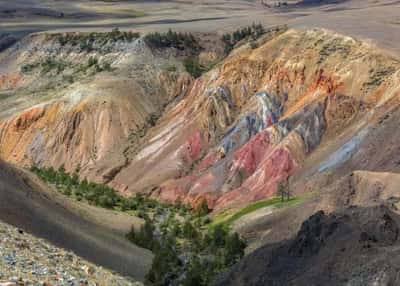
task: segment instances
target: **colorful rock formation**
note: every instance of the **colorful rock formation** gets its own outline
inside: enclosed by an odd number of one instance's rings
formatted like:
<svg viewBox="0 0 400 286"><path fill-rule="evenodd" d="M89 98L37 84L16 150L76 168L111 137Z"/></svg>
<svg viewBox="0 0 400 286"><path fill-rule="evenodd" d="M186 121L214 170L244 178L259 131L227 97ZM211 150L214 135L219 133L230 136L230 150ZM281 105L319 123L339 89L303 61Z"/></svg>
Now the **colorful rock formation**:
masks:
<svg viewBox="0 0 400 286"><path fill-rule="evenodd" d="M80 167L83 176L108 183L125 194L145 192L159 199L170 201L181 200L194 206L206 198L210 207L217 210L274 196L279 182L288 180L296 187L293 191L304 189L299 184L315 174L340 168L358 169L362 166L374 166L359 155L368 156L374 152L368 142L375 142L370 133L395 127L385 127L399 105L400 85L400 63L384 53L365 43L323 30L312 30L304 32L290 30L277 36L260 39L257 48L242 46L210 71L195 81L180 69L176 72L168 72L165 66L175 64L181 69L179 61L172 57L162 58L154 54L140 39L128 47L115 50L114 72L94 76L68 86L65 91L46 103L4 118L0 124L0 153L2 158L18 164L65 165L68 171ZM391 158L382 155L373 162L393 171L397 166L389 162ZM391 142L391 155L399 143Z"/></svg>

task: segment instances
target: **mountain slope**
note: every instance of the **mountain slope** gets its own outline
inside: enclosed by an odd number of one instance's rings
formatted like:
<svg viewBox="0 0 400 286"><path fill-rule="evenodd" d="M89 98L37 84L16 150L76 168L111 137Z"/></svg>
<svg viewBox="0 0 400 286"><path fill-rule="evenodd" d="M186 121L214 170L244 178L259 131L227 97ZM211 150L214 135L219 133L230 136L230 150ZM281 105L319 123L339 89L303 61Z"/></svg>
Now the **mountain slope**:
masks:
<svg viewBox="0 0 400 286"><path fill-rule="evenodd" d="M314 30L306 32L289 31L260 43L258 48L242 47L235 51L217 67L196 81L186 97L160 119L160 124L150 130L147 139L148 143L114 179L112 185L120 189L134 192L145 190L162 199L174 201L179 198L187 202L195 203L205 198L213 208L220 209L230 205L243 204L273 195L278 182L289 177L307 179L305 175L326 171L345 163L358 150L354 147L364 143L363 139L375 140L370 132L386 129L396 132L394 128L387 125L391 120L375 128L383 117L397 114L398 100L398 80L399 63L388 56L377 52L367 44L326 31ZM394 159L390 153L381 153L381 162ZM397 170L396 164L388 164L388 169ZM340 145L346 145L342 151Z"/></svg>
<svg viewBox="0 0 400 286"><path fill-rule="evenodd" d="M100 221L102 216L106 218L103 224L95 223L87 213L94 210L89 208L85 211L82 207L76 206L72 207L73 202L69 201L51 190L46 189L35 181L30 175L6 165L2 162L0 168L0 220L16 226L39 237L44 238L58 246L71 250L83 257L95 263L141 280L148 271L152 257L149 251L136 247L124 238L121 231L114 225L121 225L125 222L135 223L135 218L119 217L110 212L99 211L95 214ZM109 221L106 216L115 217ZM127 231L127 224L124 228Z"/></svg>
<svg viewBox="0 0 400 286"><path fill-rule="evenodd" d="M399 249L400 215L386 206L374 206L372 207L353 207L327 215L321 211L316 213L303 223L298 233L292 239L277 244L264 246L248 256L229 271L217 279L214 285L350 285L396 285L400 283L399 270Z"/></svg>
<svg viewBox="0 0 400 286"><path fill-rule="evenodd" d="M205 200L215 215L236 210L253 202L274 197L281 183L288 187L292 195L300 198L300 203L286 208L262 209L249 214L233 224L233 228L249 241L248 253L265 244L278 243L282 248L266 247L250 255L241 266L246 280L256 285L262 281L252 280L251 265L261 260L272 261L271 255L289 247L283 240L294 238L304 220L320 210L330 213L345 206L358 205L357 212L325 216L319 213L315 229L336 223L336 219L355 215L339 227L338 239L346 240L345 229L350 229L350 246L357 250L355 238L364 226L359 218L383 218L370 223L380 225L386 216L395 217L393 212L372 207L376 204L397 204L399 196L396 187L400 170L399 144L400 96L400 62L386 53L367 43L326 30L297 31L282 29L270 29L256 41L239 43L226 58L215 64L212 69L196 79L185 72L184 60L193 56L189 51L170 48L156 48L137 34L123 34L115 40L101 40L111 34L67 34L33 35L1 54L0 61L6 70L0 81L1 96L0 127L0 157L21 166L64 166L68 172L79 170L80 177L108 184L127 196L142 193L163 201L178 202L196 206ZM77 232L82 219L56 208L54 216L48 217L40 208L51 208L52 204L40 197L32 197L39 207L36 211L22 193L4 191L3 195L10 203L4 204L1 214L9 221L75 250L85 257L93 254L92 246L102 250L93 260L106 266L142 277L149 261L141 269L137 257L131 258L124 242L110 250L103 243L114 239L100 232L101 240L93 244L91 236ZM282 278L285 263L316 265L334 252L314 256L282 258L275 268L267 269L264 278L275 275L279 283L293 283ZM292 274L303 281L314 278L317 285L329 270L321 267L314 275L301 277L294 269ZM203 50L202 56L219 60L217 49ZM353 283L371 282L379 277L364 275ZM351 279L352 273L334 273L333 279ZM76 224L67 241L60 235ZM16 213L12 203L28 211L21 214ZM371 255L371 264L380 261L381 254ZM121 218L112 218L102 224L105 228ZM105 256L117 254L118 260L109 261ZM95 38L88 49L87 36ZM238 276L232 283L243 283L242 277ZM4 184L12 184L8 177L4 174ZM57 217L64 222L60 225L51 219ZM39 220L27 225L30 216ZM338 254L338 264L347 259ZM354 259L357 264L361 252L357 252ZM226 276L221 283L230 283ZM322 238L329 242L330 234ZM313 240L312 233L305 240ZM53 227L59 231L50 234ZM389 279L396 281L388 271ZM129 263L138 267L133 270Z"/></svg>

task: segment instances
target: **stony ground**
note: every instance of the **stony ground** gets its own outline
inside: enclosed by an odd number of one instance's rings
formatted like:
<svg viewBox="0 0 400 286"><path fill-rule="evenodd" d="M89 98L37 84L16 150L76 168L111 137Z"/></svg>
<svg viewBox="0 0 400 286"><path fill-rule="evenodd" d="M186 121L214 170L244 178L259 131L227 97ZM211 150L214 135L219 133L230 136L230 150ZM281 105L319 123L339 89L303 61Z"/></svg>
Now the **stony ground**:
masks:
<svg viewBox="0 0 400 286"><path fill-rule="evenodd" d="M26 233L7 224L0 222L0 285L102 285L130 285L139 286L143 284L131 281L100 267L94 265L67 251L54 246L41 239L36 238Z"/></svg>

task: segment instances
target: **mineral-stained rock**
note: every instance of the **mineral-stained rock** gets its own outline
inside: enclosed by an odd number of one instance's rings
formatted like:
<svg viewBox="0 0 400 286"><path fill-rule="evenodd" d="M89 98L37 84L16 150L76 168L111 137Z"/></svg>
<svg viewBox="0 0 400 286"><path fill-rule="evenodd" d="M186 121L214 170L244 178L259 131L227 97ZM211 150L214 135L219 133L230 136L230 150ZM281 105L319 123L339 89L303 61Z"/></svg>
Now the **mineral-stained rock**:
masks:
<svg viewBox="0 0 400 286"><path fill-rule="evenodd" d="M265 39L254 49L242 47L231 54L211 70L195 80L189 77L178 60L172 57L160 57L142 39L107 47L110 52L100 49L99 62L108 61L115 70L86 77L51 95L51 100L32 99L33 107L20 104L12 105L10 100L5 99L4 104L17 112L1 112L0 133L0 156L8 161L22 165L33 164L58 167L63 163L68 172L79 167L81 175L91 180L105 182L127 195L144 192L164 200L173 201L178 199L193 205L206 198L211 208L220 209L273 196L279 182L291 177L294 184L308 176L342 167L351 161L352 167L380 165L392 172L397 166L392 159L399 142L391 142L390 156L373 148L380 143L369 134L395 132L390 114L394 114L399 105L400 63L369 44L325 30L316 29L307 31L290 30ZM42 36L33 36L26 39L21 50L30 52L11 52L19 61L32 62L54 55L63 54L63 60L75 65L93 55L58 45ZM19 74L23 78L15 82L19 90L41 88L38 74L10 70L2 82L12 74ZM48 48L39 52L32 47L42 44ZM362 153L366 159L373 155L375 165L361 158Z"/></svg>

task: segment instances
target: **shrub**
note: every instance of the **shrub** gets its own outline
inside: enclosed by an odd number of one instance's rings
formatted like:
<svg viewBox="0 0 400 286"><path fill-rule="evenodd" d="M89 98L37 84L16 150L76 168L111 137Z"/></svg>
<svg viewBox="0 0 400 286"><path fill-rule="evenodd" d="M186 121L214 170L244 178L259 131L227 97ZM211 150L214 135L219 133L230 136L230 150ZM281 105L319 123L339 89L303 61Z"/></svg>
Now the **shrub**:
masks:
<svg viewBox="0 0 400 286"><path fill-rule="evenodd" d="M141 247L146 248L152 250L154 245L154 236L153 234L154 230L154 226L150 219L146 217L144 225L142 225L139 231L140 232L135 232L133 225L130 231L126 236L130 241Z"/></svg>
<svg viewBox="0 0 400 286"><path fill-rule="evenodd" d="M88 60L87 66L90 67L91 67L98 64L98 62L97 58L93 57L90 57Z"/></svg>
<svg viewBox="0 0 400 286"><path fill-rule="evenodd" d="M57 75L58 74L60 73L66 68L67 64L63 62L55 60L56 59L51 58L47 58L44 62L41 63L41 72L42 74L46 74L53 70L56 70Z"/></svg>
<svg viewBox="0 0 400 286"><path fill-rule="evenodd" d="M206 199L203 199L199 206L197 207L196 212L198 216L205 216L210 213L211 210L208 208L208 204Z"/></svg>
<svg viewBox="0 0 400 286"><path fill-rule="evenodd" d="M196 239L198 236L198 234L196 230L193 225L192 225L190 221L186 221L183 227L182 234L183 232L183 237L187 239Z"/></svg>
<svg viewBox="0 0 400 286"><path fill-rule="evenodd" d="M39 64L35 63L37 64L28 64L21 66L21 72L24 73L28 73L30 72L37 67L38 67Z"/></svg>
<svg viewBox="0 0 400 286"><path fill-rule="evenodd" d="M133 225L125 237L130 241L141 247L151 250L155 254L151 269L146 278L155 285L209 285L215 274L238 261L244 254L245 244L236 233L229 233L228 229L220 224L210 228L203 227L203 220L207 219L204 215L210 211L205 200L191 214L183 203L177 200L174 204L160 203L146 195L138 193L135 197L128 198L122 197L113 189L105 185L89 182L85 179L79 181L79 175L76 170L72 175L68 174L63 166L56 170L52 168L39 168L32 165L31 170L45 181L55 184L60 192L70 196L74 196L78 200L84 199L88 202L106 208L120 208L124 210L138 209L137 214L144 219L144 224L136 230ZM184 216L177 216L176 213L184 213Z"/></svg>
<svg viewBox="0 0 400 286"><path fill-rule="evenodd" d="M240 239L239 235L236 233L232 233L226 237L224 251L224 260L225 258L224 264L228 266L229 266L235 263L244 256L244 250L246 246L245 242L244 241Z"/></svg>
<svg viewBox="0 0 400 286"><path fill-rule="evenodd" d="M193 258L190 264L189 269L184 280L183 285L186 286L198 286L205 285L203 281L204 273L203 274L204 271L202 266L198 258L196 257L197 258Z"/></svg>
<svg viewBox="0 0 400 286"><path fill-rule="evenodd" d="M196 59L192 58L186 58L183 63L187 72L193 76L195 78L197 78L201 76L207 70L204 66L200 65L198 61Z"/></svg>

